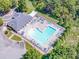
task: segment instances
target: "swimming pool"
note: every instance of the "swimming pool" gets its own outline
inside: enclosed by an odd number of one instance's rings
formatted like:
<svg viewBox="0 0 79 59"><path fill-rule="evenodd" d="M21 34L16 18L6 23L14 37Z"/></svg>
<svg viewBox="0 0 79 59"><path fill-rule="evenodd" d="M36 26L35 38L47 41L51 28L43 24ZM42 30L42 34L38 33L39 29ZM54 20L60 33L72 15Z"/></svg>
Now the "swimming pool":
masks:
<svg viewBox="0 0 79 59"><path fill-rule="evenodd" d="M48 42L48 39L53 35L56 30L53 28L49 26L43 31L44 32L40 31L37 27L33 32L30 33L30 37L35 40L35 41L41 45L43 45Z"/></svg>

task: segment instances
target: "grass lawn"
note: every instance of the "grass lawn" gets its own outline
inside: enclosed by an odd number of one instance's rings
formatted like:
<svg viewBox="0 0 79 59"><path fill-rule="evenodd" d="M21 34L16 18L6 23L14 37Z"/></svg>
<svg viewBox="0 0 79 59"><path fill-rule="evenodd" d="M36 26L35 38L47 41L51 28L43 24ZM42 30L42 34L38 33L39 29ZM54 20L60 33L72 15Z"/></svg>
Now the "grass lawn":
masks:
<svg viewBox="0 0 79 59"><path fill-rule="evenodd" d="M6 30L4 33L9 38L11 37L12 40L21 41L22 40L20 36L14 35L15 34L10 31L10 30ZM13 35L13 36L12 35ZM12 37L11 36L12 36Z"/></svg>
<svg viewBox="0 0 79 59"><path fill-rule="evenodd" d="M31 55L33 55L34 59L39 59L37 58L41 59L42 55L40 52L39 52L33 47L28 43L26 41L25 46L26 48L29 53L33 52L32 53ZM34 57L37 56L39 57Z"/></svg>
<svg viewBox="0 0 79 59"><path fill-rule="evenodd" d="M25 46L28 51L30 51L30 49L34 48L29 44L28 44L26 41Z"/></svg>
<svg viewBox="0 0 79 59"><path fill-rule="evenodd" d="M25 46L28 51L31 51L33 49L34 50L39 54L41 53L39 52L28 43L26 41Z"/></svg>
<svg viewBox="0 0 79 59"><path fill-rule="evenodd" d="M18 41L21 41L22 40L20 36L14 35L13 36L11 39Z"/></svg>
<svg viewBox="0 0 79 59"><path fill-rule="evenodd" d="M0 26L4 25L3 24L3 21L1 17L0 19Z"/></svg>
<svg viewBox="0 0 79 59"><path fill-rule="evenodd" d="M12 34L13 33L9 30L7 30L4 32L7 37L9 38Z"/></svg>

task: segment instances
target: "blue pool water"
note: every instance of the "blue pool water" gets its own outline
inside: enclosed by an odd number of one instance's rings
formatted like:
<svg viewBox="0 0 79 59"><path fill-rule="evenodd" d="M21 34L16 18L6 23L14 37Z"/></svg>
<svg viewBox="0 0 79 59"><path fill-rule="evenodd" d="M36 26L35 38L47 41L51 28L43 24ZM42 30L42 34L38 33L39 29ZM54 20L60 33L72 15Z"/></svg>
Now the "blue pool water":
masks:
<svg viewBox="0 0 79 59"><path fill-rule="evenodd" d="M30 36L38 43L41 45L43 45L48 42L48 39L53 35L56 30L53 28L49 26L43 31L44 32L40 31L37 27L33 32L31 32Z"/></svg>

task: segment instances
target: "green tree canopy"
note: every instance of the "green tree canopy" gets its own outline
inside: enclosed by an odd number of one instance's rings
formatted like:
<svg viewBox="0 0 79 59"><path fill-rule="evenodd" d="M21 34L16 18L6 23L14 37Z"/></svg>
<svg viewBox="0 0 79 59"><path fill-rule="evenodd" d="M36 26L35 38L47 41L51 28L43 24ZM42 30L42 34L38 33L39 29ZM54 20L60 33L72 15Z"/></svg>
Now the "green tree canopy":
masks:
<svg viewBox="0 0 79 59"><path fill-rule="evenodd" d="M18 6L16 10L19 12L28 12L28 13L32 11L33 9L34 11L34 8L32 4L29 0L19 0L18 2Z"/></svg>
<svg viewBox="0 0 79 59"><path fill-rule="evenodd" d="M9 10L11 6L12 5L11 0L0 0L0 12L4 12L4 13L8 11L9 11Z"/></svg>

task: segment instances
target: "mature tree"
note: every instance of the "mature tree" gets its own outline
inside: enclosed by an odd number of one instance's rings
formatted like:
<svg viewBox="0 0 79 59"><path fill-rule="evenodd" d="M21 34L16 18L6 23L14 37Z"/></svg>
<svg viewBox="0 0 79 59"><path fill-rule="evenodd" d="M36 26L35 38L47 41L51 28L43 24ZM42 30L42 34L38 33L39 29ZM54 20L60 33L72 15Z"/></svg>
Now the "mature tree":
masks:
<svg viewBox="0 0 79 59"><path fill-rule="evenodd" d="M45 6L44 2L41 2L37 5L36 10L39 11L43 12L43 10Z"/></svg>
<svg viewBox="0 0 79 59"><path fill-rule="evenodd" d="M74 59L79 59L79 42L78 42L76 50L77 51L77 55L75 56L76 58Z"/></svg>
<svg viewBox="0 0 79 59"><path fill-rule="evenodd" d="M9 11L11 6L12 6L11 1L12 0L0 0L0 13L5 13Z"/></svg>
<svg viewBox="0 0 79 59"><path fill-rule="evenodd" d="M11 0L12 5L11 8L17 7L18 3L18 0Z"/></svg>
<svg viewBox="0 0 79 59"><path fill-rule="evenodd" d="M18 2L18 6L16 10L16 11L21 12L25 12L29 13L33 11L34 9L33 5L32 4L29 0L19 0Z"/></svg>
<svg viewBox="0 0 79 59"><path fill-rule="evenodd" d="M18 6L16 10L19 12L23 12L26 7L26 0L19 0L18 2Z"/></svg>
<svg viewBox="0 0 79 59"><path fill-rule="evenodd" d="M56 43L56 45L50 55L49 54L49 59L75 59L75 55L74 51L75 53L75 48L72 48L66 44L65 45L64 39L60 40Z"/></svg>

